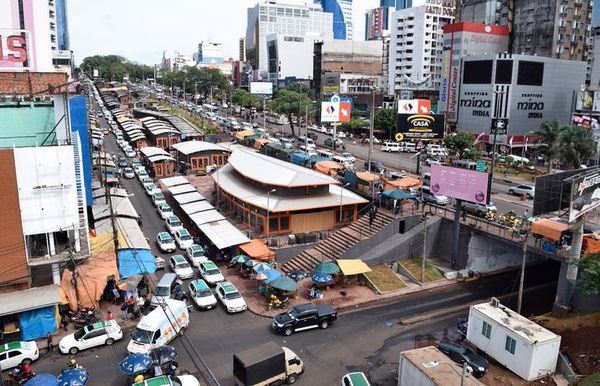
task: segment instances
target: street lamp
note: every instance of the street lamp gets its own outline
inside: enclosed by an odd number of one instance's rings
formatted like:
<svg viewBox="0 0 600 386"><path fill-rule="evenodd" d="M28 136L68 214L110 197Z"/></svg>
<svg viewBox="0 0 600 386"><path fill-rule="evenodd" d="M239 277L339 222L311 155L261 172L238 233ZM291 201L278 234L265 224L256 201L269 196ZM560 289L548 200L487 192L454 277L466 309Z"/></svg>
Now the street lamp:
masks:
<svg viewBox="0 0 600 386"><path fill-rule="evenodd" d="M270 212L270 193L272 193L276 191L276 189L272 189L267 192L267 207L266 226L266 237L268 240L270 228L269 218Z"/></svg>
<svg viewBox="0 0 600 386"><path fill-rule="evenodd" d="M375 91L376 89L373 85L371 88L372 99L370 123L369 132L369 136L368 159L368 171L370 174L371 170L371 166L373 146L374 125L375 105Z"/></svg>
<svg viewBox="0 0 600 386"><path fill-rule="evenodd" d="M535 131L529 131L524 135L523 144L521 155L521 165L522 167L524 163L525 151L526 144L528 143L527 136L530 134L535 134Z"/></svg>
<svg viewBox="0 0 600 386"><path fill-rule="evenodd" d="M342 223L343 219L343 213L342 215L343 209L343 189L350 185L350 183L346 183L345 185L340 188L340 209L339 220L340 224Z"/></svg>

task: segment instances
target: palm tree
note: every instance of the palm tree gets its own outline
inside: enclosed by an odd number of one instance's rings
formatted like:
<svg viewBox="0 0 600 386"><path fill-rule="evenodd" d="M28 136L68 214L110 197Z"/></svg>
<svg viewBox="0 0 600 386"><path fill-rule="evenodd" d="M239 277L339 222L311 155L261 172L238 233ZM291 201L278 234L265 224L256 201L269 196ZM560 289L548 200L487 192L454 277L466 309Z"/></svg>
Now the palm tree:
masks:
<svg viewBox="0 0 600 386"><path fill-rule="evenodd" d="M558 138L562 128L559 128L558 120L554 119L555 120L544 122L540 127L540 131L536 132L535 134L540 137L540 141L548 146L546 154L548 165L548 173L550 173L551 168L553 159L555 159L558 154L559 148Z"/></svg>
<svg viewBox="0 0 600 386"><path fill-rule="evenodd" d="M596 153L596 144L593 137L591 129L579 126L568 126L561 128L557 141L559 146L558 155L566 170L578 169L583 162L593 157Z"/></svg>

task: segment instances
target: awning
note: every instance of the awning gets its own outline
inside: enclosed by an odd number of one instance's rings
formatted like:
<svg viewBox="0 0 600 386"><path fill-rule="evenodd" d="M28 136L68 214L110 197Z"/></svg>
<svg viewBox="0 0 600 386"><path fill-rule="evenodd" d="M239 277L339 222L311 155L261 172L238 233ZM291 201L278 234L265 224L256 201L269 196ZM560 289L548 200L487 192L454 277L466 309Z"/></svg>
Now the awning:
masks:
<svg viewBox="0 0 600 386"><path fill-rule="evenodd" d="M246 137L255 134L255 131L250 129L242 131L236 133L236 138L242 140Z"/></svg>
<svg viewBox="0 0 600 386"><path fill-rule="evenodd" d="M209 203L210 202L204 201L197 201L191 203L180 205L180 207L188 216L193 214L196 213L214 209L214 206Z"/></svg>
<svg viewBox="0 0 600 386"><path fill-rule="evenodd" d="M340 268L341 272L346 276L351 275L355 275L370 272L372 271L370 267L361 260L359 259L337 259L336 262Z"/></svg>
<svg viewBox="0 0 600 386"><path fill-rule="evenodd" d="M559 241L562 235L568 228L567 224L562 223L548 219L543 219L536 221L531 224L531 233L545 237L550 240Z"/></svg>
<svg viewBox="0 0 600 386"><path fill-rule="evenodd" d="M193 202L202 201L206 200L205 199L199 192L189 192L191 193L186 193L177 195L173 197L178 204L181 205Z"/></svg>
<svg viewBox="0 0 600 386"><path fill-rule="evenodd" d="M250 242L245 244L240 245L240 249L249 257L254 260L271 260L275 259L276 254L265 245L263 240L259 239L255 239Z"/></svg>
<svg viewBox="0 0 600 386"><path fill-rule="evenodd" d="M173 196L180 194L183 194L192 192L196 192L197 190L193 185L189 184L184 184L186 185L181 185L169 187L168 189Z"/></svg>
<svg viewBox="0 0 600 386"><path fill-rule="evenodd" d="M198 226L203 224L212 222L216 221L225 220L225 217L216 210L212 210L202 211L189 215L190 219Z"/></svg>
<svg viewBox="0 0 600 386"><path fill-rule="evenodd" d="M380 180L380 176L377 174L366 172L357 172L356 175L357 178L361 180L369 182L378 181Z"/></svg>
<svg viewBox="0 0 600 386"><path fill-rule="evenodd" d="M90 243L92 254L103 252L114 252L113 232L105 232L101 234L98 234L94 237L90 237ZM121 231L117 231L118 235L119 245L126 245L126 239Z"/></svg>
<svg viewBox="0 0 600 386"><path fill-rule="evenodd" d="M176 177L171 177L160 179L160 182L167 187L177 186L178 185L189 184L189 182L185 177L181 176L174 176Z"/></svg>
<svg viewBox="0 0 600 386"><path fill-rule="evenodd" d="M220 250L229 247L246 243L250 241L243 233L227 221L225 220L204 224L199 227L200 231Z"/></svg>
<svg viewBox="0 0 600 386"><path fill-rule="evenodd" d="M411 194L399 189L395 189L393 190L385 191L380 195L384 198L392 199L396 200L409 199L414 199L416 195L412 194Z"/></svg>
<svg viewBox="0 0 600 386"><path fill-rule="evenodd" d="M422 184L421 180L416 178L410 177L406 177L398 180L387 180L385 181L386 185L388 185L401 189L419 188L423 185Z"/></svg>
<svg viewBox="0 0 600 386"><path fill-rule="evenodd" d="M41 308L61 303L61 297L58 285L48 285L50 286L37 287L19 291L0 294L0 316L9 315L17 313Z"/></svg>

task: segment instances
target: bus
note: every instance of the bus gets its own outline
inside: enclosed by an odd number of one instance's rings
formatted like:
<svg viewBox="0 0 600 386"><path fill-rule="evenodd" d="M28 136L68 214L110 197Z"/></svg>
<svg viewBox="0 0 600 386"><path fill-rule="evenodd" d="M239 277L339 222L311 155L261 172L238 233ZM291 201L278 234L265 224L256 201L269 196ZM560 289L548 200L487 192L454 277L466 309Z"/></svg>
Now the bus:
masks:
<svg viewBox="0 0 600 386"><path fill-rule="evenodd" d="M266 114L266 122L279 125L283 125L288 123L288 122L287 118L283 115L278 114L274 113L268 112Z"/></svg>

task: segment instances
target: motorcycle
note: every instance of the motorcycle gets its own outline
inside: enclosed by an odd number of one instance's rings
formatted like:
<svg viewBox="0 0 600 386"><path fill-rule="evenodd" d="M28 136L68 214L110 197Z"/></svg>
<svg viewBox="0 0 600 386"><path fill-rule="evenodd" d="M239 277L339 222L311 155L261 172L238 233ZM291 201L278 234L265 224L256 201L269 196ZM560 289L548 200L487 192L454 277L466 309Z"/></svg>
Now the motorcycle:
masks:
<svg viewBox="0 0 600 386"><path fill-rule="evenodd" d="M269 311L273 308L286 309L289 305L289 301L288 297L281 299L274 295L272 295L268 304L267 305L267 311Z"/></svg>
<svg viewBox="0 0 600 386"><path fill-rule="evenodd" d="M71 317L71 321L75 326L77 328L81 328L87 325L95 323L102 319L102 315L93 307L89 308L83 308L81 309Z"/></svg>
<svg viewBox="0 0 600 386"><path fill-rule="evenodd" d="M25 384L28 380L32 378L36 375L34 371L28 374L24 374L20 368L14 368L8 372L7 378L4 382L4 386L20 385Z"/></svg>

